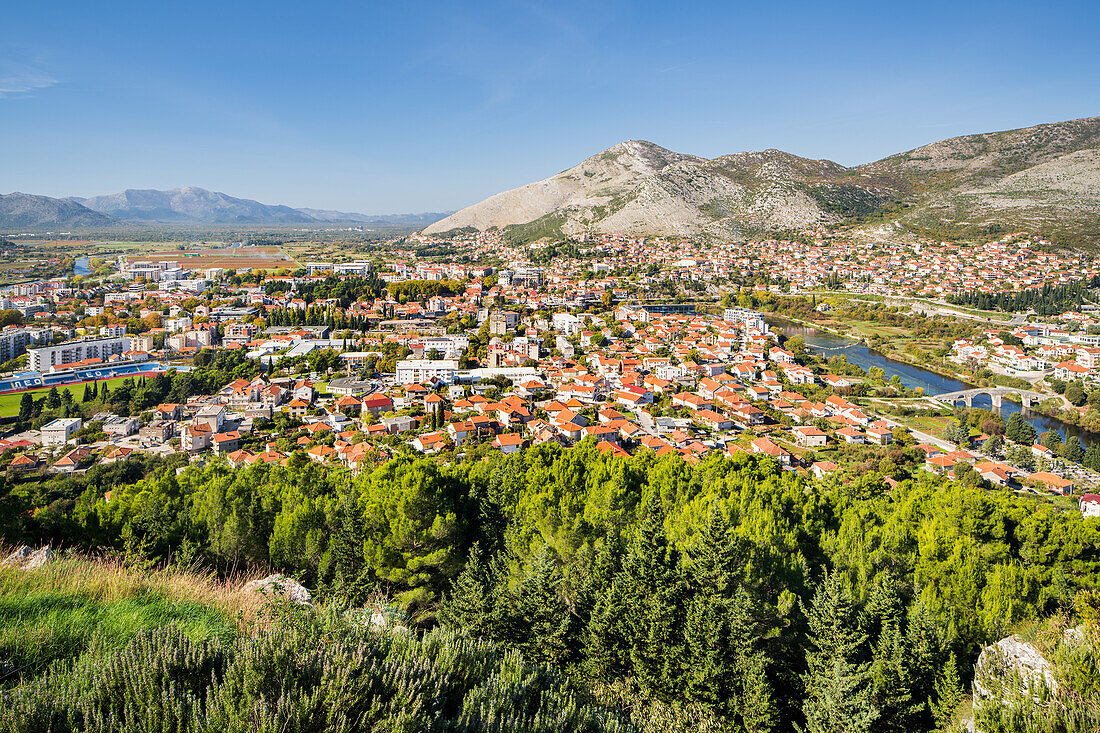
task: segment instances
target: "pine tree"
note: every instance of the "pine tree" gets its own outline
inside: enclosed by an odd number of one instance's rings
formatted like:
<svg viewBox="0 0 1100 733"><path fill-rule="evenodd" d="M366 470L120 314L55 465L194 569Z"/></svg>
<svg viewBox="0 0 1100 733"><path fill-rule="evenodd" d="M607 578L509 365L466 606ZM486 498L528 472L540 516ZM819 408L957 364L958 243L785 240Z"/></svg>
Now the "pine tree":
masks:
<svg viewBox="0 0 1100 733"><path fill-rule="evenodd" d="M61 405L61 397L56 387L51 387L45 399L45 409L58 409Z"/></svg>
<svg viewBox="0 0 1100 733"><path fill-rule="evenodd" d="M480 638L498 640L507 634L506 612L509 604L507 593L507 571L499 552L490 558L481 544L476 541L471 549L465 566L453 584L451 592L442 604L440 619L444 625L466 630L470 635Z"/></svg>
<svg viewBox="0 0 1100 733"><path fill-rule="evenodd" d="M330 549L334 574L333 586L337 593L353 605L357 605L366 599L368 590L362 581L364 574L362 519L357 515L355 495L350 490L345 493L341 506L337 511L338 523L331 542Z"/></svg>
<svg viewBox="0 0 1100 733"><path fill-rule="evenodd" d="M624 561L622 576L623 594L627 603L624 619L630 646L630 662L637 680L642 687L661 695L671 695L675 689L678 674L675 668L681 656L682 639L679 634L682 624L685 589L679 566L679 554L667 539L664 528L664 512L658 490L654 489L643 510L643 517L637 528L634 540Z"/></svg>
<svg viewBox="0 0 1100 733"><path fill-rule="evenodd" d="M965 696L959 677L956 658L953 652L943 667L935 683L932 707L937 731L944 733L953 732L960 729L956 722L955 712Z"/></svg>
<svg viewBox="0 0 1100 733"><path fill-rule="evenodd" d="M744 543L733 537L723 512L715 506L701 531L694 554L692 570L695 592L688 608L685 629L685 649L688 656L685 673L685 693L690 698L728 715L734 715L744 706L746 674L757 674L756 666L766 665L766 660L751 649L757 635L750 612L752 601L741 584L741 573L748 554ZM766 678L753 681L755 696L770 697Z"/></svg>
<svg viewBox="0 0 1100 733"><path fill-rule="evenodd" d="M900 619L889 618L885 621L874 652L871 670L872 698L879 717L872 723L872 730L894 733L905 733L918 729L917 720L924 710L925 702L914 698L910 664L911 656L906 640L900 629Z"/></svg>
<svg viewBox="0 0 1100 733"><path fill-rule="evenodd" d="M853 733L870 730L877 715L871 697L871 675L868 663L860 660L866 657L867 636L860 628L858 612L838 572L827 574L816 593L807 615L811 647L806 654L807 671L803 678L805 693L803 708L807 733Z"/></svg>
<svg viewBox="0 0 1100 733"><path fill-rule="evenodd" d="M560 588L563 578L557 556L552 547L547 544L539 552L530 571L523 580L516 596L517 615L515 628L519 635L518 644L530 661L558 665L566 653L569 627L569 609L563 599Z"/></svg>

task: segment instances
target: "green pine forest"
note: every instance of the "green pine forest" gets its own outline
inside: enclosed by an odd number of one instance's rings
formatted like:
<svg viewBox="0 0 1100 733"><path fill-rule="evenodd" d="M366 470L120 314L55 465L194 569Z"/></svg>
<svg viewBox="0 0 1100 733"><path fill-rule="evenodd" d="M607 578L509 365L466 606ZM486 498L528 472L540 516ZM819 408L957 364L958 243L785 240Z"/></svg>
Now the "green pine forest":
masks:
<svg viewBox="0 0 1100 733"><path fill-rule="evenodd" d="M409 453L358 475L305 462L233 469L220 460L181 471L149 461L137 474L66 486L67 496L37 494L20 483L0 487L0 533L8 542L45 541L110 554L132 567L199 566L223 576L249 566L282 571L313 589L318 611L297 610L262 634L183 634L168 626L109 643L94 639L43 664L3 672L2 659L15 657L0 635L0 707L23 712L0 717L0 730L329 730L360 730L919 731L952 730L982 645L1067 613L1100 582L1100 522L1083 519L1073 503L974 487L920 471L889 490L878 473L816 483L782 469L770 457L710 455L693 466L678 456L617 457L599 451L589 439L570 449L543 444L506 456L448 462ZM380 608L404 629L401 641L347 623L356 609ZM175 708L139 714L136 700L186 689ZM137 680L127 664L160 671ZM0 596L0 620L12 613L11 600ZM1048 730L1004 725L986 730Z"/></svg>

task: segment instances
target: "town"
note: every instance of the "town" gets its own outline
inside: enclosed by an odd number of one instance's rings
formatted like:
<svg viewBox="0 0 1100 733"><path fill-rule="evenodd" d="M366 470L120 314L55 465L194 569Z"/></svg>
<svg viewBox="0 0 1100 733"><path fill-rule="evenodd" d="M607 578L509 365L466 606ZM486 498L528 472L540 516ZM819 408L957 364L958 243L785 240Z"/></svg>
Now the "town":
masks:
<svg viewBox="0 0 1100 733"><path fill-rule="evenodd" d="M1100 316L1088 306L1028 320L952 306L949 298L964 293L1014 293L1087 280L1100 270L1032 247L1044 244L1020 232L980 246L920 241L904 246L849 244L832 232L808 231L798 240L773 240L737 246L606 236L556 246L547 261L545 247L512 245L495 232L442 239L415 234L392 248L397 257L305 262L293 269L186 267L187 261L121 256L98 277L57 278L14 285L0 305L9 316L0 337L0 388L10 405L9 434L0 442L9 476L71 474L140 454L183 457L189 464L224 459L230 466L303 460L362 472L404 450L458 459L549 442L570 446L586 440L615 455L676 453L692 463L714 452L762 454L814 480L848 480L876 469L886 488L919 471L944 473L990 487L1080 497L1082 511L1100 512L1100 500L1087 491L1100 487L1100 449L1002 417L999 410L974 408L967 393L945 401L811 348L783 334L783 314L754 309L766 295L768 305L813 296L811 315L833 315L872 296L895 298L893 311L938 309L969 329L966 337L945 340L943 366L988 386L989 408L1000 408L1003 396L1079 426L1099 425ZM442 245L455 253L448 257L418 257ZM839 293L845 298L833 309L827 297Z"/></svg>

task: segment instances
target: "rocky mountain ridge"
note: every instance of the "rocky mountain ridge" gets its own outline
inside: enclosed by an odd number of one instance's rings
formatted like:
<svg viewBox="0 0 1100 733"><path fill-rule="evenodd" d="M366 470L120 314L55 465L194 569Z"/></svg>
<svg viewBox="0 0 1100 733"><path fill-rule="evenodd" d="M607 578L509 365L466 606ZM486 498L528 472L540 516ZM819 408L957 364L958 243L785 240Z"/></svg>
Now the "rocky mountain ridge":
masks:
<svg viewBox="0 0 1100 733"><path fill-rule="evenodd" d="M1021 228L1051 230L1072 238L1100 238L1100 121L1098 117L943 140L861 166L847 167L829 160L811 160L773 149L705 158L671 151L644 140L622 142L552 177L498 194L428 226L425 233L440 233L456 229L510 228L521 240L586 232L678 236L709 235L735 237L875 219L896 220L928 231Z"/></svg>

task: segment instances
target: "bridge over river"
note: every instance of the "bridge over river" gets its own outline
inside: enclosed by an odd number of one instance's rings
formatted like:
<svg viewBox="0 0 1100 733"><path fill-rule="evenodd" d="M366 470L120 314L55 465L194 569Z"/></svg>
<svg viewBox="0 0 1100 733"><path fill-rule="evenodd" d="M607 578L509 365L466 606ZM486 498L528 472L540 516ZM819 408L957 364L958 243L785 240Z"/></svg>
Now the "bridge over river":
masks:
<svg viewBox="0 0 1100 733"><path fill-rule="evenodd" d="M1064 406L1072 406L1063 396L1055 396L1031 390L1009 387L985 387L943 393L932 397L937 401L953 406L962 400L968 408L972 407L974 397L982 395L989 396L993 407L999 409L1005 396L1013 394L1019 397L1024 407L1031 407L1051 398L1056 397L1062 401Z"/></svg>

